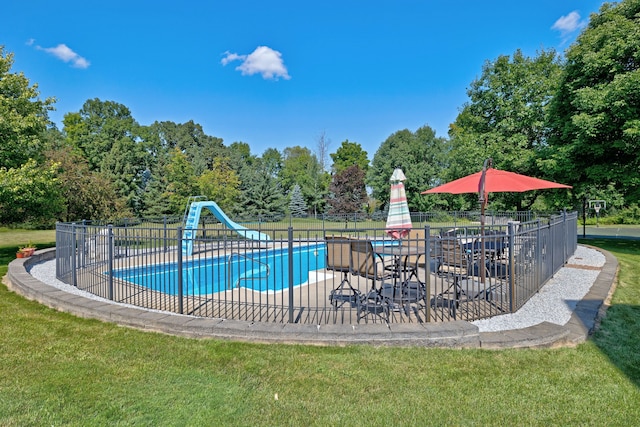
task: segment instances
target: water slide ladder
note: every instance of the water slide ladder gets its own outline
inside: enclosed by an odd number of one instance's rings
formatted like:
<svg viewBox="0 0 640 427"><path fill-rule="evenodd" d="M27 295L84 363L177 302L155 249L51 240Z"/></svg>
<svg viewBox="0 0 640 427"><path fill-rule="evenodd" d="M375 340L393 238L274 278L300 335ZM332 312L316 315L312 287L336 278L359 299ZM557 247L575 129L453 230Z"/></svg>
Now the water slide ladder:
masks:
<svg viewBox="0 0 640 427"><path fill-rule="evenodd" d="M209 209L214 216L223 224L228 228L234 231L246 239L265 242L271 240L270 236L264 233L255 230L251 230L231 220L214 201L200 201L205 196L192 196L189 197L184 217L184 226L182 242L182 254L190 257L193 253L193 247L197 232L201 212L203 208Z"/></svg>
<svg viewBox="0 0 640 427"><path fill-rule="evenodd" d="M240 282L244 281L267 280L270 274L270 267L268 263L260 261L241 253L234 252L229 255L227 263L227 283L232 283L231 290L240 286ZM234 258L247 260L249 262L258 264L258 268L252 268L244 269L244 272L240 274L239 278L232 282L233 277L232 272L233 267L232 262Z"/></svg>
<svg viewBox="0 0 640 427"><path fill-rule="evenodd" d="M182 241L182 253L186 256L191 256L193 252L193 242L196 236L197 232L201 208L196 202L200 199L204 199L204 196L190 196L188 200L183 219L183 225L184 227Z"/></svg>

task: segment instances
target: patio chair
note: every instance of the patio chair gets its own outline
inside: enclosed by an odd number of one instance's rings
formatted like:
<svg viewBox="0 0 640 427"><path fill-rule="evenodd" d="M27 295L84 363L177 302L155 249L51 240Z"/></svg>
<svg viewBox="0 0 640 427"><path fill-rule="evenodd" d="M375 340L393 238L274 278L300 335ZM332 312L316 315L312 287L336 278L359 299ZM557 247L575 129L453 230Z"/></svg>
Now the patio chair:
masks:
<svg viewBox="0 0 640 427"><path fill-rule="evenodd" d="M493 230L493 236L491 236L491 247L495 252L494 259L498 259L503 257L505 253L505 249L507 245L507 237L506 232L499 230Z"/></svg>
<svg viewBox="0 0 640 427"><path fill-rule="evenodd" d="M347 302L354 306L356 305L361 293L358 289L354 288L351 284L348 276L351 270L351 245L352 239L344 236L325 236L326 248L326 269L343 273L342 283L330 292L329 301L336 309L340 306Z"/></svg>
<svg viewBox="0 0 640 427"><path fill-rule="evenodd" d="M385 285L384 280L390 278L394 277L394 273L391 269L387 269L383 258L374 251L371 241L367 240L351 240L351 274L359 276L372 281L372 285L370 289L360 296L357 303L357 316L358 322L363 318L367 321L368 314L375 314L383 317L387 324L389 323L390 310L393 302L389 296L389 291L393 291L393 286Z"/></svg>
<svg viewBox="0 0 640 427"><path fill-rule="evenodd" d="M485 277L489 278L504 279L508 276L508 265L505 260L501 260L485 259ZM473 276L480 276L480 270L479 261L475 261L473 265Z"/></svg>
<svg viewBox="0 0 640 427"><path fill-rule="evenodd" d="M447 289L431 298L430 304L433 309L443 308L448 310L451 317L456 320L463 306L468 312L470 305L476 308L476 319L480 314L480 303L485 302L491 304L496 308L502 311L497 302L499 298L499 283L490 281L482 282L474 277L465 277L457 275L452 277L451 285Z"/></svg>
<svg viewBox="0 0 640 427"><path fill-rule="evenodd" d="M439 273L442 266L442 257L441 252L439 249L439 236L430 236L430 247L428 253L429 271L432 273ZM418 246L423 246L425 239L425 229L416 229L410 231L407 240L410 244ZM414 270L417 275L417 268L427 268L427 259L423 256L410 256L406 261L406 265L414 266Z"/></svg>
<svg viewBox="0 0 640 427"><path fill-rule="evenodd" d="M456 237L447 236L449 237L443 237L437 240L436 251L441 257L442 263L442 268L441 273L445 275L466 275L473 261L473 251L466 249L462 244L461 240Z"/></svg>
<svg viewBox="0 0 640 427"><path fill-rule="evenodd" d="M499 230L486 230L484 234L484 238L477 238L473 246L474 252L481 252L484 243L485 256L493 260L501 258L503 256L506 244L506 234Z"/></svg>

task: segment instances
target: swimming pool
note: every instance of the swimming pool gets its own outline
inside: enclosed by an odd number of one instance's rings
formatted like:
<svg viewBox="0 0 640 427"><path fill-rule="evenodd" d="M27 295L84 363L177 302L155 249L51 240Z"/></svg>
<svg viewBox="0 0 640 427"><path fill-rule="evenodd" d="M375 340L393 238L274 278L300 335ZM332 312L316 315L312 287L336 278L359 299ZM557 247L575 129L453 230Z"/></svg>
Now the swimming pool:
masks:
<svg viewBox="0 0 640 427"><path fill-rule="evenodd" d="M289 252L287 248L255 251L239 252L219 257L190 260L183 263L182 282L183 286L182 295L207 295L242 287L261 292L276 292L289 288ZM178 267L176 263L137 266L131 268L114 270L114 277L149 289L173 295L179 295ZM325 268L326 247L323 243L293 248L293 286L299 286L309 281L309 272Z"/></svg>

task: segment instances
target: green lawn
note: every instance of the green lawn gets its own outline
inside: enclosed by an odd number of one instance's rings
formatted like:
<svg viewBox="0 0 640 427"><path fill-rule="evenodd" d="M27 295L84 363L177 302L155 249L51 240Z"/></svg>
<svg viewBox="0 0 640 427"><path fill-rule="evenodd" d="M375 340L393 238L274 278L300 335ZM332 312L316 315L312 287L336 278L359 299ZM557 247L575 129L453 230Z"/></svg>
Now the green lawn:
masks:
<svg viewBox="0 0 640 427"><path fill-rule="evenodd" d="M610 308L600 330L591 340L574 348L500 351L384 348L363 346L331 347L247 344L215 340L197 340L146 333L93 320L79 319L23 299L0 285L0 426L52 425L293 425L343 426L402 425L637 425L640 415L640 241L610 240L591 240L587 242L611 251L620 261L619 283ZM5 273L8 260L19 243L0 230L0 275ZM50 244L52 235L24 234L35 243Z"/></svg>

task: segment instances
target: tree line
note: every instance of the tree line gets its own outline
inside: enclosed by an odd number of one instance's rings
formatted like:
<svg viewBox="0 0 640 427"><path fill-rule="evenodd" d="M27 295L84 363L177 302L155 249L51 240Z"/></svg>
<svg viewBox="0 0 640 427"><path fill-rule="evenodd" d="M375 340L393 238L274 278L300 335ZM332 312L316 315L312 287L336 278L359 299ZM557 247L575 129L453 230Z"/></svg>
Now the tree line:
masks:
<svg viewBox="0 0 640 427"><path fill-rule="evenodd" d="M32 85L22 73L12 71L13 55L0 46L0 224L29 224L49 226L56 220L109 219L182 214L189 196L202 195L217 202L222 209L237 217L354 213L386 209L389 197L389 180L394 168L401 167L408 178L405 184L411 211L476 209L477 195L420 195L421 191L480 170L485 159L492 158L494 167L573 185L572 191L560 191L494 194L490 200L492 210L580 208L585 199L607 200L608 209L636 209L640 191L640 29L640 0L627 0L617 3L605 3L564 54L544 49L529 57L519 51L484 62L480 75L467 88L468 101L462 106L446 137L440 137L427 125L415 130L398 130L382 142L370 161L359 143L346 140L331 154L327 134L318 136L315 147L297 146L282 149L270 148L260 154L252 153L249 144L237 141L226 146L222 139L206 134L198 123L155 122L147 126L138 124L127 107L115 101L88 99L79 111L65 113L60 130L49 121L48 114L54 108L55 98L40 99L37 84Z"/></svg>

